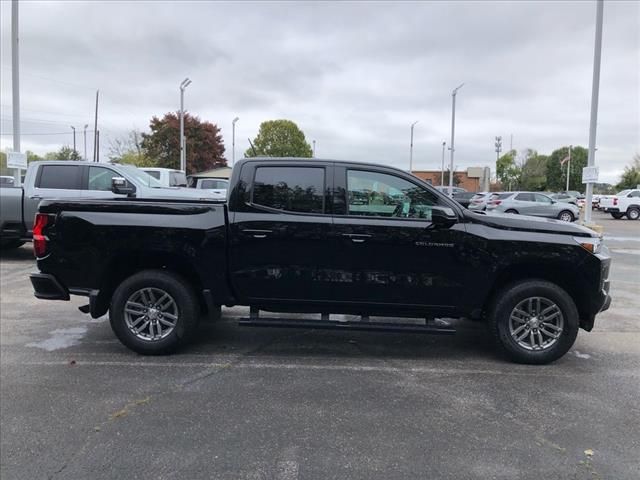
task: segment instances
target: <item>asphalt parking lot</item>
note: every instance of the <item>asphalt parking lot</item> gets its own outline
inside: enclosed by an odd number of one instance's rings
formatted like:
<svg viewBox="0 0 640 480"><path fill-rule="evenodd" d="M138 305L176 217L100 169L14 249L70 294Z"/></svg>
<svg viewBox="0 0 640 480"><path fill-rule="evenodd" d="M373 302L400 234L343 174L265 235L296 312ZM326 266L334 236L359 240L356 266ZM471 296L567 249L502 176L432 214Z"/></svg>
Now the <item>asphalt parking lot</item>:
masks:
<svg viewBox="0 0 640 480"><path fill-rule="evenodd" d="M573 350L550 366L514 365L497 356L481 324L461 324L457 335L449 337L303 330L242 328L234 321L248 312L243 308L225 309L222 323L201 325L197 343L171 357L141 357L125 349L113 336L106 317L94 321L76 309L85 301L49 302L34 299L27 275L36 268L29 245L2 255L0 263L0 477L4 479L340 479L640 479L640 223L593 214L603 228L612 256L612 308L598 317L593 333L581 331Z"/></svg>

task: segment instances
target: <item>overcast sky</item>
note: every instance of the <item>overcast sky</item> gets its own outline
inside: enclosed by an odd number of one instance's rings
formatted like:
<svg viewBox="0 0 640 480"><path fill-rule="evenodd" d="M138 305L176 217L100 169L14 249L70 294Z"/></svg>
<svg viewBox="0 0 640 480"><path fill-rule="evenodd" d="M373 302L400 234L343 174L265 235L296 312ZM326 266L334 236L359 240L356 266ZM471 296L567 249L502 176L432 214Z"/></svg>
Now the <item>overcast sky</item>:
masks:
<svg viewBox="0 0 640 480"><path fill-rule="evenodd" d="M100 89L101 158L107 159L109 141L134 128L146 130L151 116L179 109L179 84L187 75L193 82L186 92L185 109L221 127L230 161L232 118L240 116L236 131L236 157L240 158L263 120L285 118L295 121L310 140L317 140L317 157L380 162L408 169L410 125L415 120L414 169L440 169L442 141L449 143L451 124L451 89L465 82L457 97L455 166L460 169L472 166L495 166L494 137L501 134L506 151L512 134L514 149L534 148L545 154L562 145L588 145L595 22L595 1L478 2L255 2L52 2L20 1L20 60L23 149L42 154L72 143L71 124L81 131L85 124L93 125L95 90ZM637 1L605 1L603 45L596 160L603 181L615 181L640 147L640 7ZM1 1L1 149L12 147L10 22L11 2ZM82 135L78 134L78 151L83 152ZM89 155L93 136L88 135Z"/></svg>

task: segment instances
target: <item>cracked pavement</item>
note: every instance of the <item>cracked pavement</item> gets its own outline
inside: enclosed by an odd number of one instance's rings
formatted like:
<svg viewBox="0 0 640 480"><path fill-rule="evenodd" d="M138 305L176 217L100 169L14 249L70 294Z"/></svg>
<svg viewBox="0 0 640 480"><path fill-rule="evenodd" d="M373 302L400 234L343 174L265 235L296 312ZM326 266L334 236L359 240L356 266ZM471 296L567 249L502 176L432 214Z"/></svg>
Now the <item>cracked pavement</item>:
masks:
<svg viewBox="0 0 640 480"><path fill-rule="evenodd" d="M640 474L640 222L616 221L599 213L593 215L604 227L612 258L612 308L597 318L594 332L580 332L575 346L563 359L543 367L510 364L496 354L481 324L454 322L459 331L455 336L436 336L238 327L234 320L249 313L247 308L225 309L219 324L202 323L195 343L177 355L145 358L129 351L116 340L105 317L94 321L76 309L86 301L78 297L69 302L47 302L34 299L27 276L35 267L29 245L1 255L0 264L0 473L1 479L342 479L397 479L420 478L465 479L638 479Z"/></svg>

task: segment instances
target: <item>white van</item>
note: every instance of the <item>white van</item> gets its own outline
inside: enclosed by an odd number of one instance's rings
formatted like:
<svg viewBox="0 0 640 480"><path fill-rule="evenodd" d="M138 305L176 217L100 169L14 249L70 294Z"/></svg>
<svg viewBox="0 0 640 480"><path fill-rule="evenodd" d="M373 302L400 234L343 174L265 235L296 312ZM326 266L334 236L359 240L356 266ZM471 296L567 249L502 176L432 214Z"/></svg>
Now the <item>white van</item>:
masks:
<svg viewBox="0 0 640 480"><path fill-rule="evenodd" d="M187 187L187 181L185 173L183 171L179 170L164 168L140 168L146 173L158 180L163 187Z"/></svg>

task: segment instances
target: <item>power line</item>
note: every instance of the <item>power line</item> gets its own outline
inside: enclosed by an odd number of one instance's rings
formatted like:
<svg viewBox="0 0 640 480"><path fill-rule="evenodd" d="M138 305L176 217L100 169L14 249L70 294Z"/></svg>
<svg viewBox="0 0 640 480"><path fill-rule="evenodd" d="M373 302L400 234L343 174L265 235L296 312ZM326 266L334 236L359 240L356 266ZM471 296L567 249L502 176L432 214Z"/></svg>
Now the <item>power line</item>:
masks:
<svg viewBox="0 0 640 480"><path fill-rule="evenodd" d="M90 90L95 90L95 87L88 87L85 85L81 85L73 83L62 81L48 77L22 71L21 70L20 74L30 76L36 78L38 78L52 82L64 85L73 86L73 87L82 88ZM11 70L11 67L2 65L1 67L7 70Z"/></svg>
<svg viewBox="0 0 640 480"><path fill-rule="evenodd" d="M54 121L53 120L39 119L28 118L22 117L21 119L21 123L37 123L48 124L63 125L67 125L68 122ZM2 120L7 121L12 123L12 119L10 117L4 116L0 116Z"/></svg>
<svg viewBox="0 0 640 480"><path fill-rule="evenodd" d="M44 114L48 114L60 116L70 117L85 118L89 116L85 114L68 114L57 112L45 111L26 108L21 106L21 110L25 111L29 111L35 113ZM13 105L0 104L0 106L7 109L11 109Z"/></svg>
<svg viewBox="0 0 640 480"><path fill-rule="evenodd" d="M74 133L70 131L71 132L66 132L36 133L22 133L21 131L21 135L27 135L31 136L38 135L71 135ZM5 136L10 136L14 134L12 133L0 133L0 135ZM93 130L87 130L87 133L93 133Z"/></svg>

